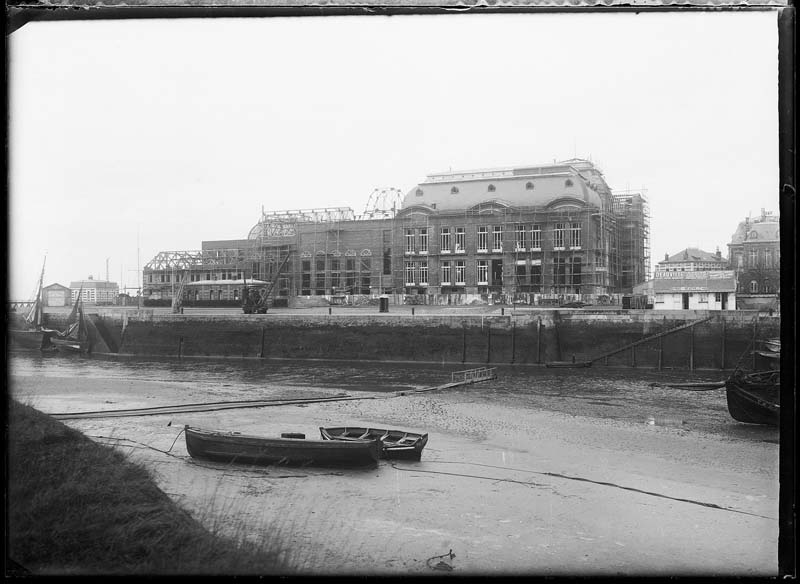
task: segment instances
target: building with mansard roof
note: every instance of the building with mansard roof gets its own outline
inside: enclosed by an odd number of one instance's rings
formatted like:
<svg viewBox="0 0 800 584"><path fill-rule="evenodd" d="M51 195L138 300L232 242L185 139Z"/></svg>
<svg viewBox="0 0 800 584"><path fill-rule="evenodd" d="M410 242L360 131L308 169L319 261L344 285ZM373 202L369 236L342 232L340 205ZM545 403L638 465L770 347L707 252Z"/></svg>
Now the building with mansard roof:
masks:
<svg viewBox="0 0 800 584"><path fill-rule="evenodd" d="M754 218L748 217L739 223L728 245L730 262L730 268L736 272L738 284L737 293L738 302L737 306L741 308L760 308L777 310L779 306L780 282L780 235L779 216L763 209L760 215Z"/></svg>
<svg viewBox="0 0 800 584"><path fill-rule="evenodd" d="M237 303L247 281L258 280L270 288L274 297L400 294L421 297L424 301L457 303L478 297L514 299L525 302L540 296L603 295L631 291L633 286L646 280L649 272L649 210L643 192L612 193L601 172L590 160L573 159L551 164L433 173L405 193L394 189L383 190L360 216L347 207L265 212L243 240L204 241L199 251L161 252L144 267L144 298L166 300L181 292L190 303Z"/></svg>

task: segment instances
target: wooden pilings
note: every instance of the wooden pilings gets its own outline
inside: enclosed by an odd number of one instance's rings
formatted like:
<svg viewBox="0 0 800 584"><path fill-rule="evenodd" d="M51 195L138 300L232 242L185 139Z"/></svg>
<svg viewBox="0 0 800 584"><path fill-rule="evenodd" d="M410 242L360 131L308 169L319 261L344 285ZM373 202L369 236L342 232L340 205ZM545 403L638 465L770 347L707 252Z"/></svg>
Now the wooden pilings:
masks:
<svg viewBox="0 0 800 584"><path fill-rule="evenodd" d="M725 370L726 346L726 321L723 317L721 325L722 329L721 334L721 360L720 369Z"/></svg>
<svg viewBox="0 0 800 584"><path fill-rule="evenodd" d="M263 358L264 357L265 335L265 329L263 326L261 329L261 336L260 347L259 358Z"/></svg>
<svg viewBox="0 0 800 584"><path fill-rule="evenodd" d="M182 355L182 349L184 340L183 336L179 336L178 355L178 359L181 359Z"/></svg>
<svg viewBox="0 0 800 584"><path fill-rule="evenodd" d="M510 363L513 364L515 360L515 349L516 327L516 322L512 322L511 341L511 356Z"/></svg>

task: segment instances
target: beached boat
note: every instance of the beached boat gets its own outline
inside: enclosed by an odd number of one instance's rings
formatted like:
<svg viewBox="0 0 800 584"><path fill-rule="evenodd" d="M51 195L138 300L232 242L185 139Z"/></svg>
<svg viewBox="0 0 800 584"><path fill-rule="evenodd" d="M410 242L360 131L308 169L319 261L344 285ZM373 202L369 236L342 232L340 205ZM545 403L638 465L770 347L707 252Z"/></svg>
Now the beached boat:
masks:
<svg viewBox="0 0 800 584"><path fill-rule="evenodd" d="M59 333L51 338L51 342L58 350L62 352L83 354L89 353L91 348L83 305L81 287L76 301L67 319L68 326L64 331Z"/></svg>
<svg viewBox="0 0 800 584"><path fill-rule="evenodd" d="M383 458L420 460L422 451L428 440L428 433L423 434L397 430L360 427L331 427L327 428L319 427L323 440L348 441L354 441L364 439L379 439L382 445L381 455Z"/></svg>
<svg viewBox="0 0 800 584"><path fill-rule="evenodd" d="M552 361L545 363L545 367L550 368L582 368L591 367L592 363L591 361Z"/></svg>
<svg viewBox="0 0 800 584"><path fill-rule="evenodd" d="M191 457L219 461L263 465L276 464L330 466L367 466L376 464L381 454L381 442L376 439L366 439L351 441L312 440L296 437L261 437L232 432L205 430L186 425L185 434L187 450Z"/></svg>
<svg viewBox="0 0 800 584"><path fill-rule="evenodd" d="M57 330L48 329L43 326L43 305L43 279L45 268L46 258L45 258L38 283L38 286L34 301L28 313L23 318L11 316L9 322L8 338L10 348L15 349L48 351L53 350L52 337L58 334Z"/></svg>
<svg viewBox="0 0 800 584"><path fill-rule="evenodd" d="M737 369L726 382L726 394L729 413L737 421L754 424L778 425L780 418L780 370L773 370L750 373L749 374Z"/></svg>

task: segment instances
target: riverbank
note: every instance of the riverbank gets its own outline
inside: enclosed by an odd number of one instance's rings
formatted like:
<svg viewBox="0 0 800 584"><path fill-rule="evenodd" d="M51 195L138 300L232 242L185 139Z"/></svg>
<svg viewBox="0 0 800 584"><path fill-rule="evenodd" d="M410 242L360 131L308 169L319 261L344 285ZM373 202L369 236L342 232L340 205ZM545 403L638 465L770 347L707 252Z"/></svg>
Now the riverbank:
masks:
<svg viewBox="0 0 800 584"><path fill-rule="evenodd" d="M278 555L289 569L308 574L431 574L436 561L444 561L457 574L765 576L777 574L778 445L770 442L704 434L684 425L664 426L543 411L516 397L490 395L478 384L464 391L399 396L369 393L366 400L146 417L72 420L67 424L98 441L113 445L150 469L161 489L197 518L211 509L216 522L232 531L245 531L254 541L269 532L285 543ZM347 424L405 428L429 433L430 439L420 462L382 463L368 471L221 465L194 460L187 456L181 431L185 424L264 435L298 431L315 438L319 426ZM59 412L175 404L180 384L170 380L102 379L31 375L12 377L12 394L26 396L42 411ZM228 387L182 384L182 401L212 401L220 398L273 397L281 390L268 388L262 396L232 381ZM320 396L327 392L312 384L307 388L285 388L296 396L311 391ZM452 550L456 557L427 562Z"/></svg>
<svg viewBox="0 0 800 584"><path fill-rule="evenodd" d="M276 556L267 549L215 536L159 490L144 467L130 462L119 450L95 443L80 433L27 406L11 400L8 409L9 430L7 444L8 513L6 525L7 557L15 565L6 567L6 576L65 575L201 574L218 573L256 574L280 571Z"/></svg>

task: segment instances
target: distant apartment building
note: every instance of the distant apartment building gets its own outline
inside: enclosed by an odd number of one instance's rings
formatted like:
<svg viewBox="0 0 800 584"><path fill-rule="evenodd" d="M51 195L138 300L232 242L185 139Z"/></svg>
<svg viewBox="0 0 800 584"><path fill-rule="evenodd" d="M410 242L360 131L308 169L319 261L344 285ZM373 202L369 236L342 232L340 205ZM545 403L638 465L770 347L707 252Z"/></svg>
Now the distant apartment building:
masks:
<svg viewBox="0 0 800 584"><path fill-rule="evenodd" d="M673 255L665 254L665 259L654 266L656 272L669 271L692 271L725 270L729 269L729 263L727 259L723 258L719 248L713 254L697 248L687 248Z"/></svg>
<svg viewBox="0 0 800 584"><path fill-rule="evenodd" d="M70 284L71 298L72 303L77 301L79 292L84 303L88 304L111 305L116 303L119 292L119 287L117 283L103 280L95 280L92 275L85 280L72 281Z"/></svg>
<svg viewBox="0 0 800 584"><path fill-rule="evenodd" d="M739 224L728 246L729 250L730 268L736 273L738 285L737 290L737 307L745 309L779 309L780 279L780 239L779 216L762 209L760 216L753 218L748 217Z"/></svg>

